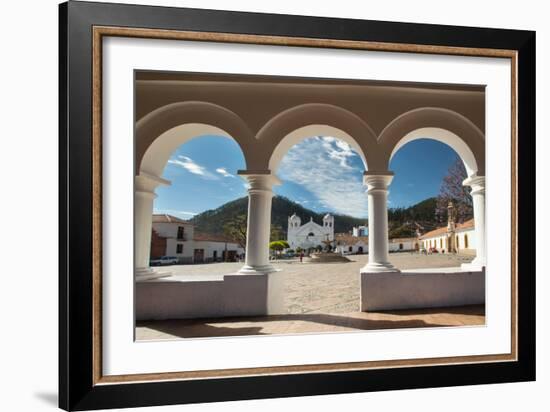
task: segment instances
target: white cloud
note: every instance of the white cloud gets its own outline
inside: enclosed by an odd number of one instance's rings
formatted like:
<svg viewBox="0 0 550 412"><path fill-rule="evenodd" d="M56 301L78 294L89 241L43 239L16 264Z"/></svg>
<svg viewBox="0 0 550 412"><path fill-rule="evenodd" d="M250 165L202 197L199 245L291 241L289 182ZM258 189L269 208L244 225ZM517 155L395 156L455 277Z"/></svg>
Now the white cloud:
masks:
<svg viewBox="0 0 550 412"><path fill-rule="evenodd" d="M178 155L176 159L172 159L168 160L168 163L179 167L183 168L193 174L199 175L206 179L211 180L215 180L219 178L204 167L196 163L190 158L182 155Z"/></svg>
<svg viewBox="0 0 550 412"><path fill-rule="evenodd" d="M348 158L359 156L354 152L349 144L341 140L331 137L323 137L322 140L323 141L322 146L327 152L327 154L330 158L338 161L341 167L347 168L351 168L348 162Z"/></svg>
<svg viewBox="0 0 550 412"><path fill-rule="evenodd" d="M366 217L368 201L362 181L364 169L361 164L355 165L349 161L353 156L358 156L348 144L331 137L324 137L305 140L290 149L283 159L277 174L283 179L300 185L316 197L319 203L334 212L359 217Z"/></svg>
<svg viewBox="0 0 550 412"><path fill-rule="evenodd" d="M225 177L235 177L234 175L230 173L224 168L220 168L222 167L216 169L217 174L218 173Z"/></svg>

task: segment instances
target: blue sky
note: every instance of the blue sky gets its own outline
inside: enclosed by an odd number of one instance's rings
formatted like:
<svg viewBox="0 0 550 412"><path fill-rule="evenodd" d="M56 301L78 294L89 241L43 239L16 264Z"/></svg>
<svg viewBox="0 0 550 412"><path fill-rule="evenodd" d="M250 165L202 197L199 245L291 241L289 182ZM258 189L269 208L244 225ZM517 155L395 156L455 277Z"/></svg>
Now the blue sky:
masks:
<svg viewBox="0 0 550 412"><path fill-rule="evenodd" d="M363 163L359 156L346 142L330 137L311 137L292 147L282 160L276 173L283 183L274 188L276 194L285 196L310 209L320 212L324 211L361 217L367 217L367 197L362 181ZM245 161L239 147L232 139L215 136L204 136L193 139L180 147L173 153L164 171L164 177L172 182L171 186L158 188L154 206L156 213L166 213L187 219L198 213L218 207L227 202L246 195L246 182L237 175L237 170L245 169ZM403 146L393 157L390 166L395 175L389 190L389 207L406 207L438 194L442 178L458 156L448 145L427 139L420 139Z"/></svg>

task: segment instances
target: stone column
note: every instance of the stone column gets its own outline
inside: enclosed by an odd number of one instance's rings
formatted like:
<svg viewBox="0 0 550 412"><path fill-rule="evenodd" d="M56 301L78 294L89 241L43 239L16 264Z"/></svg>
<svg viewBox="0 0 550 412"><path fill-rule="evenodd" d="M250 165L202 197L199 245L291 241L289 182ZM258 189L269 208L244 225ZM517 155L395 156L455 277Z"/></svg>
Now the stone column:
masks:
<svg viewBox="0 0 550 412"><path fill-rule="evenodd" d="M399 271L389 262L388 226L387 201L388 187L393 178L393 172L365 172L364 177L364 183L367 187L368 201L368 249L369 251L368 264L361 269L361 273L378 272L395 272Z"/></svg>
<svg viewBox="0 0 550 412"><path fill-rule="evenodd" d="M472 187L471 194L473 202L473 210L475 227L476 245L476 258L471 263L461 265L465 269L476 269L480 270L486 266L486 247L485 224L485 176L478 176L474 175L464 180L463 185Z"/></svg>
<svg viewBox="0 0 550 412"><path fill-rule="evenodd" d="M271 223L272 188L274 184L280 184L279 180L268 171L260 172L239 171L239 173L249 184L248 194L249 196L245 264L239 271L239 276L249 276L250 280L241 284L240 288L249 288L250 295L258 295L258 291L254 286L260 276L265 292L265 315L284 314L284 292L283 277L269 262L269 247Z"/></svg>
<svg viewBox="0 0 550 412"><path fill-rule="evenodd" d="M170 182L159 177L142 173L135 178L134 217L134 254L135 274L136 280L147 280L165 276L169 274L164 271L155 271L149 266L150 256L152 225L153 203L156 197L155 190L159 185L169 185Z"/></svg>
<svg viewBox="0 0 550 412"><path fill-rule="evenodd" d="M249 173L246 171L239 171L239 174L249 183L248 195L249 199L248 208L247 233L245 264L239 272L245 274L265 274L278 271L269 263L269 250L272 196L273 196L272 187L275 184L280 184L279 179L269 172L261 173Z"/></svg>

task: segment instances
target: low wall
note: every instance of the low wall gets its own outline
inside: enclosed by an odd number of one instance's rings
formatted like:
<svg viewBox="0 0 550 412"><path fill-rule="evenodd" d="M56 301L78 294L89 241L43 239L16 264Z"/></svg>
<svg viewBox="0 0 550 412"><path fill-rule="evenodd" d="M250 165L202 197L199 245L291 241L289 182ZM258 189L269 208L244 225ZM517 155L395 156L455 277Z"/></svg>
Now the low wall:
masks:
<svg viewBox="0 0 550 412"><path fill-rule="evenodd" d="M369 311L426 308L458 306L476 304L483 304L485 300L485 271L471 272L458 269L449 270L439 269L438 271L426 270L419 270L388 273L361 273L361 311Z"/></svg>
<svg viewBox="0 0 550 412"><path fill-rule="evenodd" d="M199 276L191 277L175 276L136 283L135 296L136 320L172 319L229 317L236 316L259 316L282 313L283 308L282 283L281 275L277 273L265 275L253 275L235 274L215 276Z"/></svg>

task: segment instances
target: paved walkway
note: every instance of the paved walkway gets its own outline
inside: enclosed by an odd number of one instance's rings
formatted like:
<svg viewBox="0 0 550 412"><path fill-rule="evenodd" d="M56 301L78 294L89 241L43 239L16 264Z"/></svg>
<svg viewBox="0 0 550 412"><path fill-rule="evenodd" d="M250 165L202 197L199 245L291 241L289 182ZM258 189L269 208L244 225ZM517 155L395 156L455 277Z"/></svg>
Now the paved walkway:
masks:
<svg viewBox="0 0 550 412"><path fill-rule="evenodd" d="M288 334L298 333L380 329L410 327L477 325L484 323L484 306L457 308L369 313L359 312L359 269L367 263L367 255L348 256L352 261L348 263L319 264L301 263L297 260L276 262L275 266L282 271L278 274L284 277L286 315L265 317L139 322L136 329L137 339L172 339L176 337L228 336L283 333ZM459 267L461 263L469 262L473 258L450 255L423 255L407 253L390 254L391 263L401 269L413 269L443 267ZM170 270L176 275L190 279L207 275L216 276L237 271L243 263L219 263L215 264L170 266Z"/></svg>
<svg viewBox="0 0 550 412"><path fill-rule="evenodd" d="M477 325L485 324L484 306L465 306L465 307L377 312L327 313L317 313L297 315L286 315L263 317L229 318L186 320L143 321L138 323L136 330L136 336L138 340L159 340L181 338L284 334L337 332L385 329Z"/></svg>

